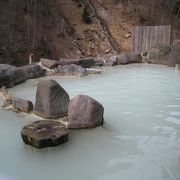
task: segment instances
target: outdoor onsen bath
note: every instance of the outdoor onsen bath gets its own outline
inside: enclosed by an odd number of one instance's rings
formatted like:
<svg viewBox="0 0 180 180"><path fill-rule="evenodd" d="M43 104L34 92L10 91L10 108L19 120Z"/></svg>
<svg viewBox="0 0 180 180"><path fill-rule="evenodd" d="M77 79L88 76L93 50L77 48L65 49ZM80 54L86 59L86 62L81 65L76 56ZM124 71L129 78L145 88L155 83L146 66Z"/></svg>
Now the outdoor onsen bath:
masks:
<svg viewBox="0 0 180 180"><path fill-rule="evenodd" d="M0 0L0 140L0 180L180 180L180 0Z"/></svg>
<svg viewBox="0 0 180 180"><path fill-rule="evenodd" d="M180 155L179 151L180 147L180 96L179 92L180 86L180 71L175 71L174 68L161 65L139 64L132 64L123 66L109 67L100 68L102 73L98 75L91 75L80 78L74 77L51 77L61 85L69 94L71 98L79 94L87 94L101 103L104 107L104 123L103 125L93 129L70 130L68 142L55 148L48 148L39 150L23 144L20 134L21 128L26 125L40 119L33 114L17 113L10 110L0 109L1 116L0 137L2 143L0 157L1 162L0 167L0 180L24 180L41 179L45 180L50 178L54 180L63 179L112 180L116 180L120 177L124 180L134 179L141 180L171 180L180 178ZM29 80L8 90L13 97L28 99L34 103L38 81L49 79L49 77L41 77L43 78Z"/></svg>

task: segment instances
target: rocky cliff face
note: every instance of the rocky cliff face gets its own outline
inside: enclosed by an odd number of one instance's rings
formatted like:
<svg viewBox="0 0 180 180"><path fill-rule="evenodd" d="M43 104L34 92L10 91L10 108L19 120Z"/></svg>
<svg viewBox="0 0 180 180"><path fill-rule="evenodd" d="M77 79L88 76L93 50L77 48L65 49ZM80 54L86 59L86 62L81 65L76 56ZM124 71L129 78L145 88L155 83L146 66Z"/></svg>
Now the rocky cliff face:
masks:
<svg viewBox="0 0 180 180"><path fill-rule="evenodd" d="M0 63L9 63L18 65L27 64L28 60L28 56L30 53L34 53L34 61L38 61L40 57L53 58L51 59L68 58L77 58L87 56L101 56L105 54L123 51L130 51L131 47L131 31L133 26L145 24L148 25L155 25L168 23L162 20L164 18L163 11L169 6L165 4L159 4L161 11L153 11L151 8L146 11L146 7L150 7L150 4L145 3L146 0L144 0L140 3L136 0L99 0L95 1L91 0L39 0L0 0L0 7L3 7L0 12ZM174 15L168 13L169 22L178 26L179 20L179 10L172 8L174 12ZM157 21L158 12L161 12L162 16L161 20ZM177 7L174 3L173 7ZM155 6L154 9L158 9Z"/></svg>

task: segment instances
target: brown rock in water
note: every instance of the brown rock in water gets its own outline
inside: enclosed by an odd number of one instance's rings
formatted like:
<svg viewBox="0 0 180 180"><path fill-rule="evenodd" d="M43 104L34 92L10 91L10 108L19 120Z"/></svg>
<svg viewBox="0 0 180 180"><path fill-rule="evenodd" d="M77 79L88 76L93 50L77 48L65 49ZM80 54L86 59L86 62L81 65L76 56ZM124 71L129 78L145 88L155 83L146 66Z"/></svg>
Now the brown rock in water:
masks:
<svg viewBox="0 0 180 180"><path fill-rule="evenodd" d="M49 80L44 80L39 83L37 89L36 95L35 110L35 114L42 116L44 118L59 118L64 116L67 115L68 109L69 100L69 96L67 92L55 81L51 79Z"/></svg>
<svg viewBox="0 0 180 180"><path fill-rule="evenodd" d="M15 111L19 111L28 113L29 112L33 110L33 103L31 101L22 99L14 99L12 102L13 108Z"/></svg>
<svg viewBox="0 0 180 180"><path fill-rule="evenodd" d="M2 107L4 107L4 108L12 105L12 99L5 99L5 101L3 103Z"/></svg>
<svg viewBox="0 0 180 180"><path fill-rule="evenodd" d="M53 60L41 58L40 61L42 65L50 69L56 68L58 65L56 60Z"/></svg>
<svg viewBox="0 0 180 180"><path fill-rule="evenodd" d="M26 74L28 79L38 78L44 76L45 76L45 70L40 68L42 67L38 66L40 65L35 64L29 64L31 65L27 65L20 67L20 68L24 70Z"/></svg>
<svg viewBox="0 0 180 180"><path fill-rule="evenodd" d="M87 75L88 75L86 69L80 66L75 64L70 64L72 65L59 66L54 70L54 74L53 72L52 75L56 75L57 77L57 75L64 76L77 76L81 77Z"/></svg>
<svg viewBox="0 0 180 180"><path fill-rule="evenodd" d="M76 129L83 128L92 128L103 124L103 120L104 109L102 105L98 102L92 98L88 96L84 95L78 95L71 100L68 107L68 128L72 128Z"/></svg>
<svg viewBox="0 0 180 180"><path fill-rule="evenodd" d="M75 64L80 66L84 68L89 68L95 65L95 60L92 58L88 58L74 59L69 59L61 58L58 62L57 60L58 65L64 66L67 65Z"/></svg>
<svg viewBox="0 0 180 180"><path fill-rule="evenodd" d="M67 142L68 138L68 131L67 129L63 124L56 121L49 121L43 120L41 121L37 121L32 123L28 125L23 127L21 131L21 136L25 144L32 146L36 148L41 149L43 148L57 146L63 143Z"/></svg>

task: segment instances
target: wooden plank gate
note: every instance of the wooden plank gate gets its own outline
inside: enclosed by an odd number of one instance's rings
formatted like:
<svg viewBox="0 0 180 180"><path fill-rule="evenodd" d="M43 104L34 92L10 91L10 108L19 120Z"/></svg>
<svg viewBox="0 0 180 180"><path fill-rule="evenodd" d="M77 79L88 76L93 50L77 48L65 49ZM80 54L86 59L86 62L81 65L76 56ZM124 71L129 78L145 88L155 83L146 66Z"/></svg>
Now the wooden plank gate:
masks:
<svg viewBox="0 0 180 180"><path fill-rule="evenodd" d="M142 52L147 52L149 49L158 44L169 45L171 44L171 26L169 25L167 26L138 26L134 27L132 34L132 52L136 54L140 54Z"/></svg>

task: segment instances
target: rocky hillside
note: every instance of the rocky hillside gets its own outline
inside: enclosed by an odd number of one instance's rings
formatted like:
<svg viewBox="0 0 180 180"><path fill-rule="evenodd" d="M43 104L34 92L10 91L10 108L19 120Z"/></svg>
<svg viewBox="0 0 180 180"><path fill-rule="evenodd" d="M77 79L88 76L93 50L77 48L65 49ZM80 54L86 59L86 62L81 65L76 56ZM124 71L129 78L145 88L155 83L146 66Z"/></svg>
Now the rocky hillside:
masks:
<svg viewBox="0 0 180 180"><path fill-rule="evenodd" d="M104 54L126 51L131 51L131 33L133 26L140 25L162 25L171 24L173 27L173 36L174 42L180 39L179 29L180 25L179 11L180 1L178 0L150 0L152 1L144 0L68 0L0 0L0 7L3 7L0 12L0 63L8 63L18 65L28 64L28 55L33 52L34 56L34 61L38 61L40 57L45 57L54 59L65 58L72 58L88 56L101 56Z"/></svg>

